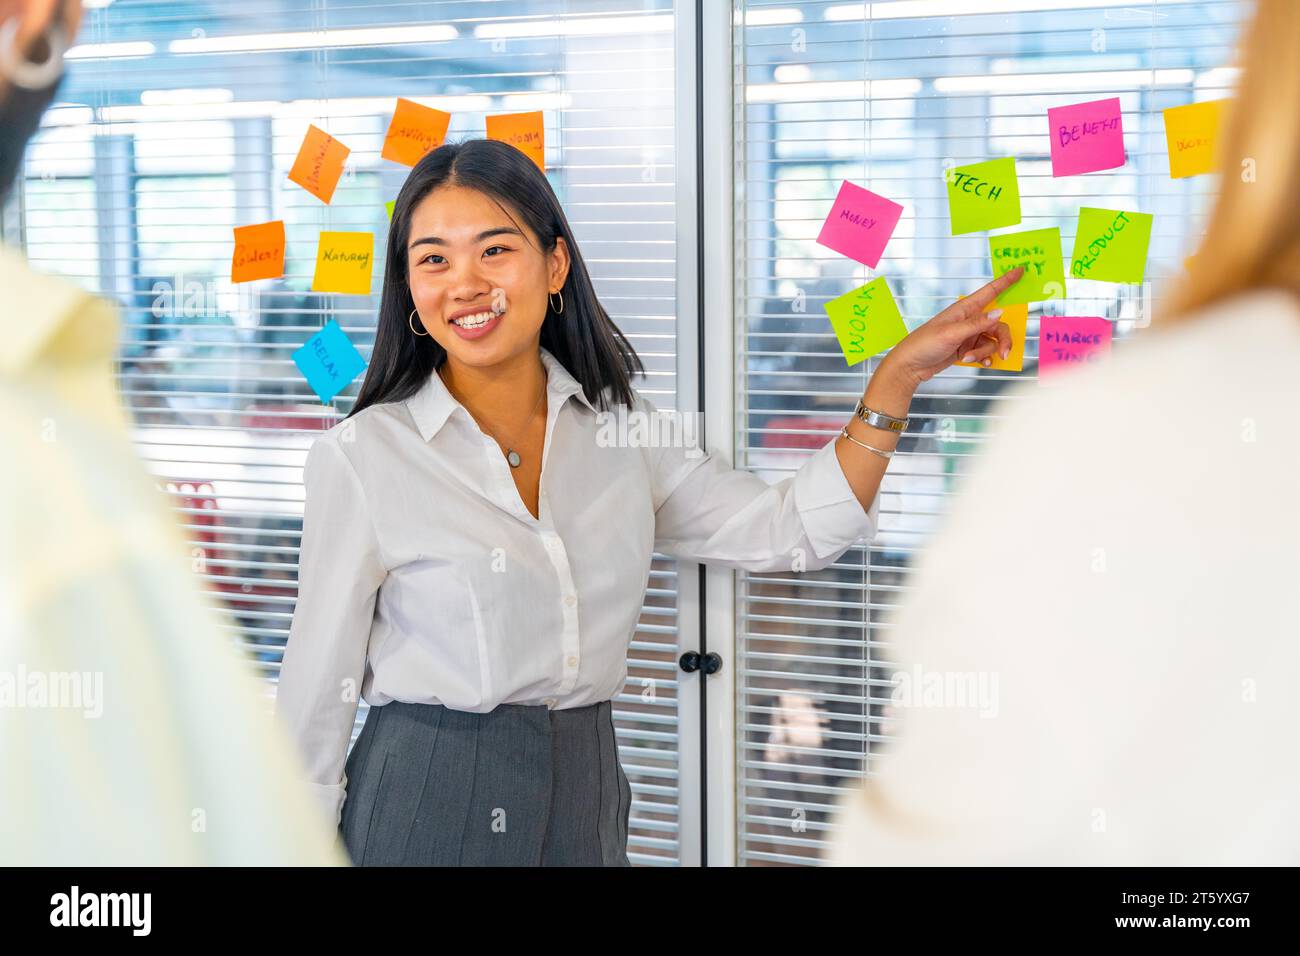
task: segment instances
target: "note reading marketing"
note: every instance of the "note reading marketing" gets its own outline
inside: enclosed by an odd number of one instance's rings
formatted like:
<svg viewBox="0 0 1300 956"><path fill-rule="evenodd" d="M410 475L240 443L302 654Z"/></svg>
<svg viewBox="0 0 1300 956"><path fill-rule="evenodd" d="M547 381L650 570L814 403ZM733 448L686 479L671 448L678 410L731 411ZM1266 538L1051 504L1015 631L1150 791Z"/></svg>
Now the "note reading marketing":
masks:
<svg viewBox="0 0 1300 956"><path fill-rule="evenodd" d="M1007 157L950 169L945 172L952 234L956 235L1014 225L1021 223L1021 204L1014 158Z"/></svg>
<svg viewBox="0 0 1300 956"><path fill-rule="evenodd" d="M1121 106L1120 98L1098 100L1048 109L1053 177L1062 177L1122 167L1125 162Z"/></svg>
<svg viewBox="0 0 1300 956"><path fill-rule="evenodd" d="M900 312L884 278L879 277L824 304L824 308L828 315L847 363L852 366L898 343L908 334Z"/></svg>
<svg viewBox="0 0 1300 956"><path fill-rule="evenodd" d="M325 326L292 355L293 360L313 390L323 403L327 403L353 380L366 367L366 363L335 320L330 319Z"/></svg>
<svg viewBox="0 0 1300 956"><path fill-rule="evenodd" d="M1143 282L1153 219L1151 214L1087 207L1082 207L1080 212L1071 262L1071 275L1076 278L1126 283Z"/></svg>
<svg viewBox="0 0 1300 956"><path fill-rule="evenodd" d="M1018 304L1065 297L1065 276L1059 228L1051 228L990 236L989 243L992 272L995 278L1019 266L1026 267L1022 277L1002 293L997 300L998 305Z"/></svg>
<svg viewBox="0 0 1300 956"><path fill-rule="evenodd" d="M1112 325L1103 317L1043 316L1040 320L1039 351L1039 375L1049 377L1066 368L1098 361L1109 352L1112 339Z"/></svg>

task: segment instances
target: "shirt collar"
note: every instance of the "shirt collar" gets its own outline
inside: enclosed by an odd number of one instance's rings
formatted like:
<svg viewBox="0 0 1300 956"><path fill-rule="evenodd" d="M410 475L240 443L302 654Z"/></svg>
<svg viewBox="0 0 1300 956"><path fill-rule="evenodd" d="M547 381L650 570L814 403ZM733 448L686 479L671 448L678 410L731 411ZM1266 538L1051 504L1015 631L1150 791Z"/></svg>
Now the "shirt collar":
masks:
<svg viewBox="0 0 1300 956"><path fill-rule="evenodd" d="M419 391L405 402L423 439L427 442L440 430L452 413L460 404L450 393L435 369ZM582 386L546 348L540 346L540 356L547 372L547 384L548 406L558 407L572 395L576 395L580 402L595 413L596 409L586 396Z"/></svg>

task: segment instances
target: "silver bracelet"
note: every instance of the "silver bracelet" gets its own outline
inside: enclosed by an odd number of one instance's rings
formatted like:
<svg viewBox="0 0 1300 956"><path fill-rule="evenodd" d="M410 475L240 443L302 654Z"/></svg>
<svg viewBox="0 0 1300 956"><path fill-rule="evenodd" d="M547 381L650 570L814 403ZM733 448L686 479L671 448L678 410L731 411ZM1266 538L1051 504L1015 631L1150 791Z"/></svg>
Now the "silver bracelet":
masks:
<svg viewBox="0 0 1300 956"><path fill-rule="evenodd" d="M842 428L840 435L852 442L870 451L879 456L888 460L892 457L893 452L880 449L862 442L852 437L847 431L847 425Z"/></svg>

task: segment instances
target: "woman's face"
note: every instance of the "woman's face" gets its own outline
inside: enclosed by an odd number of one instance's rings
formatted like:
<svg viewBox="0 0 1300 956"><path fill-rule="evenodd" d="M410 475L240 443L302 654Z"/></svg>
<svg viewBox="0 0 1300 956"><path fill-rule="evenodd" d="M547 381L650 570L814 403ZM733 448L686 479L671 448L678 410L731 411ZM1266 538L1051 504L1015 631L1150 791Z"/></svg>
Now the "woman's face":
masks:
<svg viewBox="0 0 1300 956"><path fill-rule="evenodd" d="M540 329L547 312L549 293L563 287L569 263L566 243L559 237L550 255L542 253L538 237L526 226L519 226L491 197L461 186L445 186L431 192L413 209L407 249L409 286L418 313L412 325L429 333L448 353L448 361L479 367L495 366L520 356L535 355L540 342ZM453 326L451 318L468 309L471 316L487 313L496 315L479 331Z"/></svg>

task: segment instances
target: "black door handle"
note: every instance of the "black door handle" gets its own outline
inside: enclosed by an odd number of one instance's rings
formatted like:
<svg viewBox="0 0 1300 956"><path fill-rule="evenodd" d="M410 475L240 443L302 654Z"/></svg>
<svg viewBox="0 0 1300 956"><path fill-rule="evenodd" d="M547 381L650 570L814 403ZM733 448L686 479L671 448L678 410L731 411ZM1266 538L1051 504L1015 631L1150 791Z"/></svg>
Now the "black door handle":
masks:
<svg viewBox="0 0 1300 956"><path fill-rule="evenodd" d="M722 657L714 651L701 655L695 651L689 651L680 656L679 665L684 672L691 673L701 670L706 676L716 673L722 668Z"/></svg>

